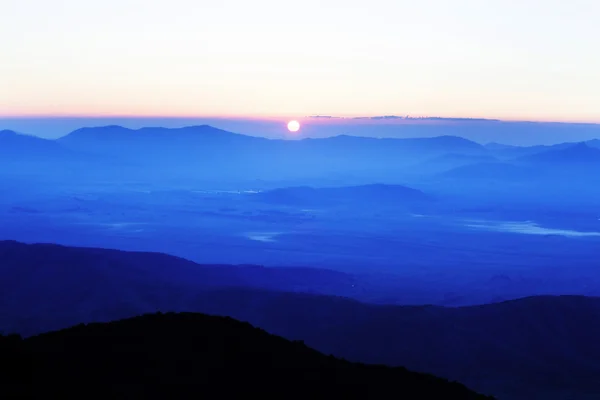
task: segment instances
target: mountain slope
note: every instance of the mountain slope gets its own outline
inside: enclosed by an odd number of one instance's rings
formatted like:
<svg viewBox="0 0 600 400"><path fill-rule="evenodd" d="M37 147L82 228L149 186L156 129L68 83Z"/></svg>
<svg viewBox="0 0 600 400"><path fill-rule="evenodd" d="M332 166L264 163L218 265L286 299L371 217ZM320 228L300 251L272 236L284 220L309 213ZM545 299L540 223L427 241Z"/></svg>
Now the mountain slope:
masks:
<svg viewBox="0 0 600 400"><path fill-rule="evenodd" d="M351 293L355 278L351 275L333 271L309 268L266 268L258 266L202 265L176 257L158 253L130 252L104 249L71 247L48 244L25 244L12 241L0 241L0 311L0 330L15 330L24 334L35 334L46 330L59 329L78 322L106 320L134 315L140 312L152 311L161 306L173 309L184 309L199 290L229 287L248 287L297 291L312 291L318 288L323 291L338 293Z"/></svg>
<svg viewBox="0 0 600 400"><path fill-rule="evenodd" d="M0 132L0 176L5 179L13 179L17 177L38 177L47 180L56 178L65 182L73 181L75 179L87 180L96 175L116 170L119 174L120 165L116 164L114 159L103 155L99 155L92 151L72 149L66 147L56 140L50 140L5 130Z"/></svg>
<svg viewBox="0 0 600 400"><path fill-rule="evenodd" d="M86 150L109 154L134 156L133 152L143 150L149 151L158 150L168 151L173 149L182 150L201 150L201 146L218 144L231 146L237 143L244 144L255 142L268 143L268 139L257 137L247 136L226 131L205 125L178 128L147 127L135 130L118 126L109 126L78 129L56 140L66 147L78 150Z"/></svg>
<svg viewBox="0 0 600 400"><path fill-rule="evenodd" d="M179 314L169 313L148 315L110 323L83 325L22 340L14 337L0 339L0 348L12 367L10 379L0 391L8 391L11 396L26 395L37 398L82 394L82 389L111 398L132 398L140 396L155 398L197 398L216 388L221 396L247 397L302 398L404 398L408 397L475 400L489 398L470 391L464 386L427 375L410 372L404 369L355 364L323 355L298 342L292 342L233 319L188 313Z"/></svg>
<svg viewBox="0 0 600 400"><path fill-rule="evenodd" d="M13 131L4 130L0 132L0 166L4 166L8 163L30 164L50 161L57 162L63 158L72 154L56 142L51 140L43 139L38 137L17 133Z"/></svg>
<svg viewBox="0 0 600 400"><path fill-rule="evenodd" d="M244 282L229 270L215 276L193 272L198 265L161 254L107 251L99 249L79 249L42 245L27 245L4 242L0 258L0 331L29 335L52 329L64 328L80 322L107 321L157 311L190 311L231 316L290 339L301 340L315 349L354 361L401 366L462 382L479 391L493 394L505 399L553 399L548 394L556 391L564 394L556 399L570 398L585 399L587 394L600 392L600 347L596 345L600 332L600 299L575 296L544 296L473 307L450 308L429 306L385 306L369 304L338 297L285 292L244 287ZM285 288L285 278L277 283Z"/></svg>

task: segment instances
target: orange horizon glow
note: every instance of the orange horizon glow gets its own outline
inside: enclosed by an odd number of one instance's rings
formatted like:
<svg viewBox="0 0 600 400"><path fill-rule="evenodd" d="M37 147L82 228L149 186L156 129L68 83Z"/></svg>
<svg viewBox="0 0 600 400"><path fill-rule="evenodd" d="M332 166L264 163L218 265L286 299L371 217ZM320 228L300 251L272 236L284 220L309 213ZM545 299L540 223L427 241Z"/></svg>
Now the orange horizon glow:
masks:
<svg viewBox="0 0 600 400"><path fill-rule="evenodd" d="M594 52L600 32L600 2L591 0L579 2L548 2L537 0L483 2L474 0L374 1L358 2L307 0L294 9L294 18L289 18L289 6L274 0L215 2L208 7L202 2L183 0L149 2L141 0L61 1L59 6L45 0L11 1L3 8L0 35L7 38L0 67L0 118L199 118L261 120L266 121L304 120L311 115L330 115L350 118L389 115L487 119L512 121L600 124L600 52ZM401 120L369 121L374 124L409 123Z"/></svg>
<svg viewBox="0 0 600 400"><path fill-rule="evenodd" d="M255 114L251 115L230 113L224 114L196 114L174 113L165 114L145 113L122 113L114 112L92 113L66 113L20 113L0 114L0 119L104 119L114 118L123 119L203 119L226 120L267 121L287 123L291 120L295 120L301 123L313 123L318 122L324 124L330 123L351 122L358 124L396 124L436 122L445 123L451 123L450 119L496 120L502 122L560 123L577 124L600 124L600 119L540 118L514 117L459 115L412 115L407 119L384 119L374 120L369 118L392 116L404 117L406 114L398 113L364 114L344 114L340 115L323 113L311 115L304 115L287 113L283 114L272 113L268 114ZM427 118L440 118L439 122L434 119L427 120Z"/></svg>

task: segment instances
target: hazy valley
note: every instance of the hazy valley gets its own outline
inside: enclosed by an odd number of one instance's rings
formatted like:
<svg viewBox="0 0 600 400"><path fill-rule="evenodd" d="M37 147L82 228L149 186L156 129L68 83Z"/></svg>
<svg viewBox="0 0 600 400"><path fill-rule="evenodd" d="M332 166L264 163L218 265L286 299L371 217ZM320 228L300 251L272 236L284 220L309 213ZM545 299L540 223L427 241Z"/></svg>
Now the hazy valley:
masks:
<svg viewBox="0 0 600 400"><path fill-rule="evenodd" d="M157 311L188 311L230 315L293 340L299 339L318 350L355 361L402 366L459 381L483 393L496 395L500 399L551 398L549 393L576 393L581 400L600 387L596 377L600 363L592 338L600 320L596 295L600 297L600 274L597 257L600 246L600 147L597 141L528 147L479 144L459 137L444 136L418 139L378 139L347 136L291 141L249 137L205 126L174 129L152 128L133 130L115 126L82 129L53 141L5 131L0 133L0 237L2 330L28 335L64 328L80 322L107 321ZM592 330L580 346L546 355L534 342L549 345L585 320ZM578 378L548 366L559 363L579 372ZM554 389L541 387L548 375L557 379ZM387 332L398 340L388 342L380 333ZM527 366L513 372L515 362ZM562 343L576 346L570 336ZM490 358L490 364L480 364L483 356ZM143 252L126 253L99 248ZM31 247L23 243L47 243ZM589 297L544 297L560 295Z"/></svg>

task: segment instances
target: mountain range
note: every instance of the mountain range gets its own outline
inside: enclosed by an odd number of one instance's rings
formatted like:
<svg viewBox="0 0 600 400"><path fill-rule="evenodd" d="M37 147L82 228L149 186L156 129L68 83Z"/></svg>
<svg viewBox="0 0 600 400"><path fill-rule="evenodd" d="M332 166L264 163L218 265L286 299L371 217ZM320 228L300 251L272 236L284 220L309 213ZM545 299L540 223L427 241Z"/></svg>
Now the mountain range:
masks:
<svg viewBox="0 0 600 400"><path fill-rule="evenodd" d="M348 195L365 198L367 190L371 197L380 195L393 201L394 195L381 193L373 183L418 190L431 197L451 197L497 199L501 201L536 201L553 198L574 205L592 206L600 201L600 188L595 182L600 171L600 143L597 139L579 143L565 143L549 146L516 147L492 143L485 146L460 137L450 136L410 139L375 138L344 135L319 139L283 140L242 135L203 125L176 129L158 128L143 128L134 130L118 126L82 128L56 140L50 140L4 131L0 136L0 176L5 182L18 176L30 182L30 187L51 183L55 185L143 185L158 189L174 187L200 189L219 187L228 190L252 189L259 190L285 188L288 196L292 187L295 201L304 196L303 203L337 201L332 191L319 193L318 199L307 199L309 188L344 187ZM258 196L269 202L277 202L281 192ZM347 188L371 186L362 193Z"/></svg>
<svg viewBox="0 0 600 400"><path fill-rule="evenodd" d="M265 269L247 266L203 266L162 254L66 247L42 244L30 245L14 242L1 242L0 247L0 329L6 333L18 333L26 336L83 323L109 321L157 311L199 312L236 318L292 340L301 340L316 350L352 361L405 367L418 372L425 372L464 383L478 391L509 400L534 399L591 399L600 389L600 348L596 345L600 332L600 298L576 296L541 296L478 306L451 308L435 306L406 306L376 305L331 295L302 293L293 281L293 273L286 274L277 268Z"/></svg>
<svg viewBox="0 0 600 400"><path fill-rule="evenodd" d="M566 165L575 166L581 166L587 168L598 168L600 165L600 149L582 142L571 146L555 149L517 158L516 161L529 163L535 165L541 165L560 168Z"/></svg>
<svg viewBox="0 0 600 400"><path fill-rule="evenodd" d="M508 162L517 161L542 162L545 157L551 157L554 163L570 162L579 157L591 162L600 158L593 150L600 147L599 140L589 141L585 144L567 143L551 146L520 147L491 144L484 146L469 140L454 136L411 139L381 139L343 135L321 139L285 140L269 139L232 133L206 125L174 129L160 128L145 128L134 130L118 126L82 128L56 140L51 140L4 131L0 132L1 168L6 168L5 164L10 154L34 165L44 159L60 160L64 163L84 155L88 157L89 168L99 168L109 160L124 167L133 166L149 168L152 173L163 170L185 173L186 168L199 168L187 173L191 176L205 176L207 171L201 168L209 168L224 176L244 173L254 179L335 174L380 173L384 168L393 173L403 172L420 164L423 169L428 165L434 169L449 170L456 167L497 160ZM569 154L554 153L560 150L569 150ZM89 159L90 154L101 158Z"/></svg>

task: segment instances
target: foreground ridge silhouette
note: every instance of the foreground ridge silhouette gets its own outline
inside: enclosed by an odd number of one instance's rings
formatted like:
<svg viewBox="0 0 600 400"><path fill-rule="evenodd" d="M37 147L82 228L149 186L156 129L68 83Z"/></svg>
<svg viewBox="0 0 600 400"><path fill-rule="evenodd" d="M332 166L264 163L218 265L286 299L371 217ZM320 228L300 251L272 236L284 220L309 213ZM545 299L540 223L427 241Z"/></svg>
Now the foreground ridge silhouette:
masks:
<svg viewBox="0 0 600 400"><path fill-rule="evenodd" d="M411 372L403 368L353 363L317 352L298 341L290 341L231 318L195 313L157 313L106 323L85 324L24 339L17 335L0 336L0 357L4 363L0 387L0 398L48 398L53 396L86 398L100 394L109 398L199 398L230 395L239 396L256 395L273 398L462 399L494 399L476 393L457 383L426 374Z"/></svg>

